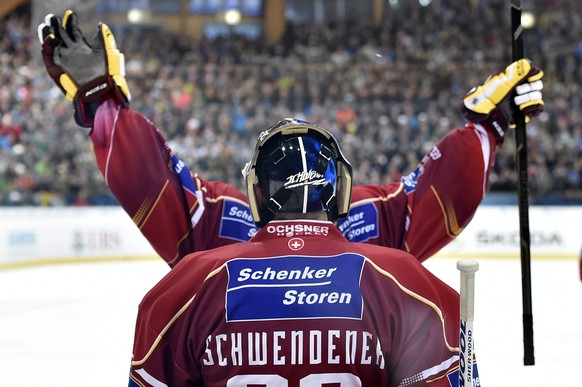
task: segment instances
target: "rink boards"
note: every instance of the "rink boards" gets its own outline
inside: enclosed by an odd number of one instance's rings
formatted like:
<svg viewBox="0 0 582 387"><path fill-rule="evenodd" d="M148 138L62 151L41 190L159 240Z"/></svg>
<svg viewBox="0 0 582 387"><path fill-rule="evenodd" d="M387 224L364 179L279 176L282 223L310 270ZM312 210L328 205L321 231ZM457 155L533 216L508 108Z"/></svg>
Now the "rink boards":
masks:
<svg viewBox="0 0 582 387"><path fill-rule="evenodd" d="M5 268L44 264L112 260L145 259L155 259L156 253L122 209L118 207L91 207L31 208L0 208L0 269ZM517 206L481 206L472 221L456 240L439 252L438 256L456 258L468 257L481 259L492 258L519 258L520 244L519 222ZM564 206L538 207L532 206L529 211L530 225L531 255L533 259L574 259L579 256L582 246L582 206Z"/></svg>

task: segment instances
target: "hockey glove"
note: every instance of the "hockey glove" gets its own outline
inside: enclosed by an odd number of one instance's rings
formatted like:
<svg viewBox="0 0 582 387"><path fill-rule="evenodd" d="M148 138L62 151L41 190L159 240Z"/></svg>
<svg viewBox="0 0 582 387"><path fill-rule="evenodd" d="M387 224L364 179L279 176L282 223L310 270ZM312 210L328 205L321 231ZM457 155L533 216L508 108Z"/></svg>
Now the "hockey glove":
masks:
<svg viewBox="0 0 582 387"><path fill-rule="evenodd" d="M542 97L543 81L542 83L543 72L527 59L520 59L510 65L504 70L489 77L484 84L474 88L469 91L463 101L462 110L466 119L472 122L481 124L497 136L498 141L502 141L508 129L514 125L507 97L515 90L515 95L512 102L525 114L526 122L531 118L536 116L544 110L544 103Z"/></svg>
<svg viewBox="0 0 582 387"><path fill-rule="evenodd" d="M73 100L75 121L82 127L92 127L96 109L102 100L113 97L126 106L130 103L130 94L125 77L124 56L117 48L114 36L106 24L100 22L92 44L88 43L78 25L77 16L73 11L67 10L62 19L51 14L47 15L44 22L38 26L38 34L40 42L43 61L49 74L68 99Z"/></svg>

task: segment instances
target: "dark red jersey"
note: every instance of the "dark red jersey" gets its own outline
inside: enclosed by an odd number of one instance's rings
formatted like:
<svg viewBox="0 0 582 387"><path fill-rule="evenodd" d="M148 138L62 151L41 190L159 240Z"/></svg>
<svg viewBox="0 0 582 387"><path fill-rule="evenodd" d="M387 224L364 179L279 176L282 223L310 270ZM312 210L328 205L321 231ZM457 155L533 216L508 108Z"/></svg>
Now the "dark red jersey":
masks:
<svg viewBox="0 0 582 387"><path fill-rule="evenodd" d="M233 186L222 182L209 181L189 170L177 154L173 153L163 136L149 120L130 108L122 108L109 99L98 108L91 137L98 165L112 193L161 257L172 267L186 254L229 244L248 241L257 231L248 207L246 196ZM416 169L399 181L382 186L374 185L356 185L353 190L351 208L348 216L338 221L338 227L349 241L364 242L395 248L409 252L423 262L456 237L470 221L487 190L489 173L494 161L496 138L480 126L468 123L466 127L452 130L423 158Z"/></svg>
<svg viewBox="0 0 582 387"><path fill-rule="evenodd" d="M458 376L459 294L430 273L411 255L403 251L365 244L348 242L331 222L309 221L271 221L247 243L227 246L186 256L146 295L139 308L129 386L324 386L456 386Z"/></svg>

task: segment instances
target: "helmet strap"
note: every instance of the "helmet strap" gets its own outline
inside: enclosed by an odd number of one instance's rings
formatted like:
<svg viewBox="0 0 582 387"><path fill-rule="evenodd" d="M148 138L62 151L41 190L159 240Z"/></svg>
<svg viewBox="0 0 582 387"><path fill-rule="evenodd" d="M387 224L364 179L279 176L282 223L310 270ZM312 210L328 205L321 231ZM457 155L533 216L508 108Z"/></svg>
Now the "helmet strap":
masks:
<svg viewBox="0 0 582 387"><path fill-rule="evenodd" d="M274 215L276 215L287 201L292 194L291 190L281 187L269 200L266 206L269 211Z"/></svg>
<svg viewBox="0 0 582 387"><path fill-rule="evenodd" d="M327 184L322 191L322 201L324 202L327 209L328 219L333 220L337 219L338 215L337 199L334 188L332 184Z"/></svg>
<svg viewBox="0 0 582 387"><path fill-rule="evenodd" d="M328 167L330 159L331 159L332 155L332 151L326 146L322 144L319 153L320 156L318 158L317 163L315 166L315 171L322 175L324 175Z"/></svg>

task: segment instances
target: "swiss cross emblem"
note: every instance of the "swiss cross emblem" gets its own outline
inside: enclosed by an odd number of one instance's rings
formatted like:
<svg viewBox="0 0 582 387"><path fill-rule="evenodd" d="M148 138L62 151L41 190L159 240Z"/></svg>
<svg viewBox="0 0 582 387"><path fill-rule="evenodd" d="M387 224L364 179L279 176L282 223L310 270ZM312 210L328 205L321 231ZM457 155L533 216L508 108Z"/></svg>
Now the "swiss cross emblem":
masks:
<svg viewBox="0 0 582 387"><path fill-rule="evenodd" d="M303 239L299 238L291 238L288 242L288 247L292 250L296 251L301 249L304 247L304 243Z"/></svg>

